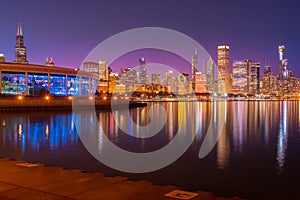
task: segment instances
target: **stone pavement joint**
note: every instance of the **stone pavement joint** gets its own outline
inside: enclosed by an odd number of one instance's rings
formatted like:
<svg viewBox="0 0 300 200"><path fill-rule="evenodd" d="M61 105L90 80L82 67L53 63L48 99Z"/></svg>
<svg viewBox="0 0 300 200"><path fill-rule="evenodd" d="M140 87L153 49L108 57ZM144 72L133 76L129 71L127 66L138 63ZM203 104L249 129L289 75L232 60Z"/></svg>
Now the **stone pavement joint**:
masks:
<svg viewBox="0 0 300 200"><path fill-rule="evenodd" d="M131 181L124 177L109 177L99 173L84 173L80 170L67 170L57 167L48 167L41 164L34 164L21 161L15 161L8 159L0 159L0 199L3 200L19 199L26 200L36 199L45 200L43 199L52 200L90 200L98 199L119 200L136 200L140 199L147 200L175 200L177 199L163 196L166 194L174 190L180 190L180 188L173 186L159 186L147 181ZM201 191L195 191L199 194L191 200L208 200L225 199L227 198L216 197L213 193ZM236 200L240 198L232 198Z"/></svg>

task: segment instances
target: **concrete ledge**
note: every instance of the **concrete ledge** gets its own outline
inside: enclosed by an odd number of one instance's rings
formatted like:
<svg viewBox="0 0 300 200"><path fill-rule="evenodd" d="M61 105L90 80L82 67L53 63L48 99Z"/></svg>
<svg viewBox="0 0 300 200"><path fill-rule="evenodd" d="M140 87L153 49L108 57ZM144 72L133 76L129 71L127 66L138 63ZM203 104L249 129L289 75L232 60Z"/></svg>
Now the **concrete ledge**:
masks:
<svg viewBox="0 0 300 200"><path fill-rule="evenodd" d="M81 200L96 199L123 200L125 199L136 200L140 199L151 200L176 200L173 198L166 197L163 195L173 190L181 188L171 186L161 186L155 185L147 181L131 181L124 177L108 177L100 173L84 173L79 170L66 170L56 167L47 167L41 164L35 165L20 161L14 161L7 159L0 159L0 199L22 199L26 200L33 199L83 199ZM212 193L201 191L196 191L199 195L192 200L213 199L227 199L225 198L215 197ZM240 198L232 198L237 200Z"/></svg>
<svg viewBox="0 0 300 200"><path fill-rule="evenodd" d="M76 108L82 108L87 109L85 108L93 106L97 109L111 109L111 100L104 100L100 98L94 98L90 99L89 97L75 98L50 96L46 99L45 97L39 97L21 96L19 100L17 95L12 97L0 97L0 112L25 111L72 111L72 104L76 105ZM129 101L123 100L118 100L118 107L120 108L129 107L130 108L147 106L147 104L142 102Z"/></svg>

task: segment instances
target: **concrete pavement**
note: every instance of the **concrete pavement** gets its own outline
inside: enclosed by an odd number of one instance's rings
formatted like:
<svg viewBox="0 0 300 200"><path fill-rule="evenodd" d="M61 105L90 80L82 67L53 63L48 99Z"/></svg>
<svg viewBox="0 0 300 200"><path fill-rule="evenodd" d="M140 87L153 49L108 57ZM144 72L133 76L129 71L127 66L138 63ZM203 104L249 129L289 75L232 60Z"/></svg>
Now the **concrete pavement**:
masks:
<svg viewBox="0 0 300 200"><path fill-rule="evenodd" d="M48 200L73 199L92 200L96 199L115 200L136 200L140 199L147 200L175 200L175 198L167 197L163 196L167 193L180 188L172 186L158 186L146 181L131 181L124 177L108 177L99 173L84 173L79 170L66 170L56 167L47 167L40 164L32 164L20 161L13 161L9 159L0 159L0 200L21 199L28 200L35 199ZM226 199L224 198L215 197L212 193L200 191L197 190L198 196L192 198L193 200L216 199Z"/></svg>

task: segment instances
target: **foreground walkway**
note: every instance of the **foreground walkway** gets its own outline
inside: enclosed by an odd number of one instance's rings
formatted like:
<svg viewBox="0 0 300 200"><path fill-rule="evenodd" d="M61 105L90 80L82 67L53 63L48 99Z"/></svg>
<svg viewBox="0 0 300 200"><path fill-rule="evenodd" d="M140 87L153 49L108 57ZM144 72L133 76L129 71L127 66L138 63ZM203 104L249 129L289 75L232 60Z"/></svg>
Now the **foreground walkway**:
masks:
<svg viewBox="0 0 300 200"><path fill-rule="evenodd" d="M172 186L158 186L146 181L131 181L123 177L108 177L99 173L83 173L78 170L65 170L61 168L53 167L48 167L38 164L32 164L19 161L14 161L7 159L0 159L0 200L19 199L43 199L51 200L68 199L82 199L86 200L90 199L109 200L135 200L139 199L148 200L174 200L177 198L167 197L164 195L179 188ZM192 198L193 200L216 199L225 199L216 197L212 193L197 191L198 196ZM182 199L188 199L183 195L177 195Z"/></svg>

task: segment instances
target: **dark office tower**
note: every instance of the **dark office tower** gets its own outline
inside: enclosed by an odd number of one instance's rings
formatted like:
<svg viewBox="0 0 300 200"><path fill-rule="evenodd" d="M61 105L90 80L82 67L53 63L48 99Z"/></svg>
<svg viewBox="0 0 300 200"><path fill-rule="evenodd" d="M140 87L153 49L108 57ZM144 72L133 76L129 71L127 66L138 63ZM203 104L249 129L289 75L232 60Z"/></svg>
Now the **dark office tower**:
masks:
<svg viewBox="0 0 300 200"><path fill-rule="evenodd" d="M17 63L28 64L26 53L26 47L24 45L24 38L21 24L19 22L16 37L15 56L15 58L14 62Z"/></svg>
<svg viewBox="0 0 300 200"><path fill-rule="evenodd" d="M198 72L198 57L197 48L195 51L195 55L192 56L192 87L194 91L195 89L195 80L196 72Z"/></svg>
<svg viewBox="0 0 300 200"><path fill-rule="evenodd" d="M260 94L260 63L254 62L252 62L250 66L250 93L253 94Z"/></svg>
<svg viewBox="0 0 300 200"><path fill-rule="evenodd" d="M271 94L271 66L267 65L265 66L264 67L264 71L263 80L262 91L264 95L268 95Z"/></svg>
<svg viewBox="0 0 300 200"><path fill-rule="evenodd" d="M146 62L145 58L140 58L139 61L140 66L139 71L140 83L143 84L147 84L148 82L148 76L147 71Z"/></svg>
<svg viewBox="0 0 300 200"><path fill-rule="evenodd" d="M228 93L229 85L229 46L227 45L219 45L218 48L218 90L219 94L223 95L227 93Z"/></svg>

